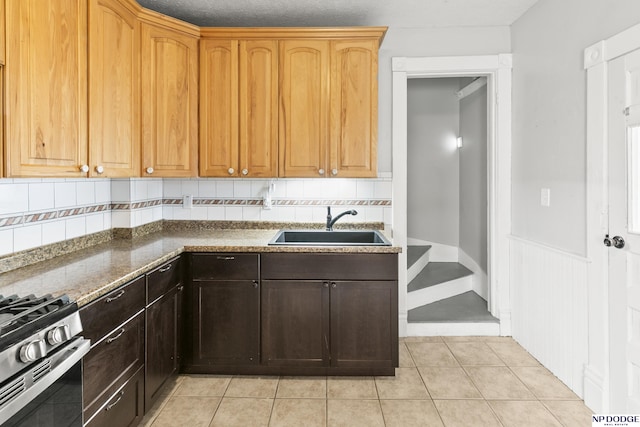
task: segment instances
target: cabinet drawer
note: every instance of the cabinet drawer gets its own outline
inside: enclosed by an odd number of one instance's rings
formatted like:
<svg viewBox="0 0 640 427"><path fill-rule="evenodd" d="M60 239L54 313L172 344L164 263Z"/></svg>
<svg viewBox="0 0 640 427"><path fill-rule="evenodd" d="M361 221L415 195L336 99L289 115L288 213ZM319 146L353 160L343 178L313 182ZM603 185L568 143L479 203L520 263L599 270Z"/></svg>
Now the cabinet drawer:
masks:
<svg viewBox="0 0 640 427"><path fill-rule="evenodd" d="M80 314L83 327L83 336L92 340L92 346L117 326L123 323L145 307L145 278L141 276L104 296L84 307L80 310Z"/></svg>
<svg viewBox="0 0 640 427"><path fill-rule="evenodd" d="M147 304L151 303L177 285L181 282L181 266L180 257L176 257L147 274Z"/></svg>
<svg viewBox="0 0 640 427"><path fill-rule="evenodd" d="M246 254L220 253L218 254L192 254L192 280L257 280L259 277L259 254Z"/></svg>
<svg viewBox="0 0 640 427"><path fill-rule="evenodd" d="M301 279L312 280L397 280L397 254L348 254L326 253L262 253L261 271L262 279L293 280Z"/></svg>
<svg viewBox="0 0 640 427"><path fill-rule="evenodd" d="M103 394L110 395L109 391L125 382L144 362L144 313L142 312L134 318L112 332L104 339L93 347L89 353L83 358L83 400L85 408L92 414L99 406L96 399Z"/></svg>
<svg viewBox="0 0 640 427"><path fill-rule="evenodd" d="M141 368L113 394L105 395L100 408L96 414L85 413L85 420L91 419L84 427L125 427L137 425L144 415L143 395L144 385L144 370Z"/></svg>

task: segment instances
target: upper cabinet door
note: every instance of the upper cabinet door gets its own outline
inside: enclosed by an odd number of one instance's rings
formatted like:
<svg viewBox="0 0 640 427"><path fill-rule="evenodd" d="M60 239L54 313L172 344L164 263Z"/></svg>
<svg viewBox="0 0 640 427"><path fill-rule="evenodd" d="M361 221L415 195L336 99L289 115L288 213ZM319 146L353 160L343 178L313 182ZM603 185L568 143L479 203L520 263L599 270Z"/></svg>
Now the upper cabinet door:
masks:
<svg viewBox="0 0 640 427"><path fill-rule="evenodd" d="M91 176L120 177L140 176L140 101L139 68L140 35L139 24L134 13L123 6L120 0L90 0L89 7L89 131L90 150L89 163Z"/></svg>
<svg viewBox="0 0 640 427"><path fill-rule="evenodd" d="M6 0L6 57L7 117L6 130L7 142L7 176L40 176L79 177L87 175L80 169L87 161L87 0L58 0L52 1L30 0Z"/></svg>
<svg viewBox="0 0 640 427"><path fill-rule="evenodd" d="M356 40L352 41L335 41L331 43L331 132L330 155L330 175L338 177L375 177L377 173L377 122L378 116L377 103L378 87L377 82L378 60L378 40Z"/></svg>
<svg viewBox="0 0 640 427"><path fill-rule="evenodd" d="M327 177L326 165L328 137L329 103L329 42L313 40L286 40L280 42L280 104L279 127L279 176L284 177Z"/></svg>
<svg viewBox="0 0 640 427"><path fill-rule="evenodd" d="M142 71L141 75L142 93L142 126L143 176L180 177L197 176L198 116L198 39L168 28L142 23Z"/></svg>
<svg viewBox="0 0 640 427"><path fill-rule="evenodd" d="M278 173L278 43L275 39L263 41L240 41L240 101L239 105L240 131L240 175L251 177L275 177Z"/></svg>
<svg viewBox="0 0 640 427"><path fill-rule="evenodd" d="M200 48L200 175L210 177L239 176L238 163L238 40L202 39Z"/></svg>

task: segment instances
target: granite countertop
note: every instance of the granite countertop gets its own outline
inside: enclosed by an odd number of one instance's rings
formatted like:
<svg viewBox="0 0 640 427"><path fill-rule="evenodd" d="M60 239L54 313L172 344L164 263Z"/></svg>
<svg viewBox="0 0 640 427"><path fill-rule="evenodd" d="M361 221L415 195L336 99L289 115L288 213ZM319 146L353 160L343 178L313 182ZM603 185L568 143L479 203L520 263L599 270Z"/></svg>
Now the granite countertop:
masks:
<svg viewBox="0 0 640 427"><path fill-rule="evenodd" d="M164 230L133 239L116 239L74 252L0 274L0 295L52 294L56 295L67 294L81 306L86 304L176 256L184 252L303 252L372 253L398 253L402 248L391 246L267 246L268 242L278 230L272 229L212 230L186 230L176 231Z"/></svg>

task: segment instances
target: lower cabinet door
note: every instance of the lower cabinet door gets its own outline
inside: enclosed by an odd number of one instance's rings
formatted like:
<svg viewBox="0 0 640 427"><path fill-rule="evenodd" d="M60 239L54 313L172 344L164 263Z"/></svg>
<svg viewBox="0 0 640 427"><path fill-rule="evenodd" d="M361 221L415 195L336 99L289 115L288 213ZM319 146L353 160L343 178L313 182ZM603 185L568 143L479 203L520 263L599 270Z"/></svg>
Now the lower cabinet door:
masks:
<svg viewBox="0 0 640 427"><path fill-rule="evenodd" d="M132 427L137 425L142 419L144 415L144 371L142 367L128 380L106 403L85 425L85 427Z"/></svg>
<svg viewBox="0 0 640 427"><path fill-rule="evenodd" d="M398 323L397 281L336 281L330 283L331 291L330 303L331 311L331 351L332 355L331 366L347 368L370 367L393 367L398 366Z"/></svg>
<svg viewBox="0 0 640 427"><path fill-rule="evenodd" d="M145 393L145 407L150 408L153 402L158 396L166 380L177 371L179 364L181 310L182 286L177 286L146 308L146 351L145 368L146 372Z"/></svg>
<svg viewBox="0 0 640 427"><path fill-rule="evenodd" d="M192 336L192 355L191 360L194 365L254 365L259 363L259 352L260 286L258 280L244 280L214 281L205 280L192 282L191 294L193 315Z"/></svg>
<svg viewBox="0 0 640 427"><path fill-rule="evenodd" d="M262 359L263 363L270 366L293 366L324 367L329 365L329 283L320 281L292 280L262 280Z"/></svg>

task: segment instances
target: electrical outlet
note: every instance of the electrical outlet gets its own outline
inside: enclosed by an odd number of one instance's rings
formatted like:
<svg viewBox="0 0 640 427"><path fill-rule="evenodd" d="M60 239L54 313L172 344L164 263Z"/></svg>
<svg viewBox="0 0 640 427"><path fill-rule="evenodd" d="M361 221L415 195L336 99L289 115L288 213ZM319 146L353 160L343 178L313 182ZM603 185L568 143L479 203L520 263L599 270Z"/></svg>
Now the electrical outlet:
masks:
<svg viewBox="0 0 640 427"><path fill-rule="evenodd" d="M191 209L193 206L193 199L192 195L187 195L183 196L183 208L186 209Z"/></svg>
<svg viewBox="0 0 640 427"><path fill-rule="evenodd" d="M548 188L541 188L540 195L540 202L541 206L546 207L550 207L550 189Z"/></svg>

